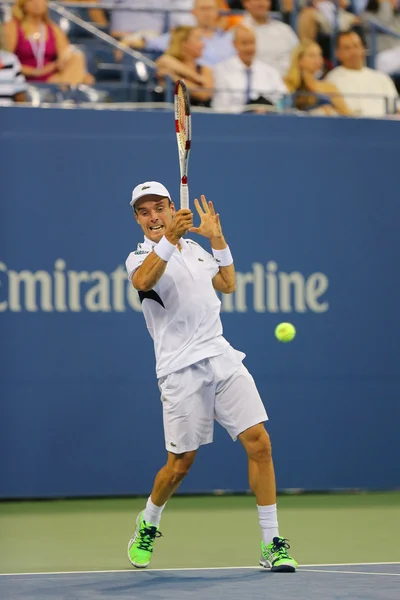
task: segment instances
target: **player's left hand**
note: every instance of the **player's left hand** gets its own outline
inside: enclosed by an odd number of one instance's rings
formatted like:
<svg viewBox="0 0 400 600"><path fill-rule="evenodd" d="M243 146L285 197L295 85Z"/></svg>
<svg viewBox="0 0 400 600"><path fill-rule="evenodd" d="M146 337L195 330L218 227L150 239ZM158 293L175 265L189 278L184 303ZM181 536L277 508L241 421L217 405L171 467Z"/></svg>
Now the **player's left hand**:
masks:
<svg viewBox="0 0 400 600"><path fill-rule="evenodd" d="M196 233L210 239L213 238L222 238L223 236L222 230L219 217L219 214L216 214L212 201L207 202L205 197L203 194L201 197L202 207L197 198L194 200L195 206L201 220L199 227L193 227L188 230L191 232Z"/></svg>

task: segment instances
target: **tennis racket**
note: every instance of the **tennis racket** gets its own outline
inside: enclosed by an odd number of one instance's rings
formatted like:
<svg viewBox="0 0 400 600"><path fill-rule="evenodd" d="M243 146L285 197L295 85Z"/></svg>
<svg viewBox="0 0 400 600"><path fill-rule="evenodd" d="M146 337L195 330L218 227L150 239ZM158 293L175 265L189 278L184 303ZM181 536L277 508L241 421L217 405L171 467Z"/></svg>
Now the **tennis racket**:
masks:
<svg viewBox="0 0 400 600"><path fill-rule="evenodd" d="M181 179L180 190L180 209L189 209L188 171L188 167L191 144L191 112L189 95L185 84L183 80L177 80L175 87L174 101L175 115L175 121Z"/></svg>

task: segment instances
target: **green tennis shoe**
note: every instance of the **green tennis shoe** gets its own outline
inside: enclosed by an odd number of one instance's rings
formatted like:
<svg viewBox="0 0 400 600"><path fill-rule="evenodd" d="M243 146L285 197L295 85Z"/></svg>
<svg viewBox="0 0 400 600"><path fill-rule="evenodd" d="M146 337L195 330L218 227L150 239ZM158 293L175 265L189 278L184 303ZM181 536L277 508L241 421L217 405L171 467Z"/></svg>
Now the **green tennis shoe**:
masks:
<svg viewBox="0 0 400 600"><path fill-rule="evenodd" d="M280 572L295 572L299 564L289 555L288 550L290 546L285 538L279 537L274 537L272 542L266 546L263 541L261 544L261 550L260 565L265 568L269 568L273 571Z"/></svg>
<svg viewBox="0 0 400 600"><path fill-rule="evenodd" d="M138 516L136 520L136 528L134 533L128 544L128 557L131 564L137 568L145 568L149 565L152 555L155 539L162 536L157 527L146 523L144 519L144 510Z"/></svg>

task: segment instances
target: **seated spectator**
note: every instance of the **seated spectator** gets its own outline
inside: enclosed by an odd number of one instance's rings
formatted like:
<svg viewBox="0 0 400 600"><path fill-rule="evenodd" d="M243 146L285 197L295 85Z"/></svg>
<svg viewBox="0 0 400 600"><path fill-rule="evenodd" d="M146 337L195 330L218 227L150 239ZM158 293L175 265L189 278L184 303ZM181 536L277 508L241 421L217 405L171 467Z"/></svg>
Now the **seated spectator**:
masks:
<svg viewBox="0 0 400 600"><path fill-rule="evenodd" d="M201 59L201 64L208 66L212 66L223 60L224 60L235 54L235 50L233 44L233 37L232 33L224 31L218 27L218 10L216 0L195 0L194 4L193 13L196 23L196 27L201 30L201 35L204 47ZM171 33L167 33L159 37L148 41L145 46L146 50L165 52L170 42ZM135 48L142 48L143 44L139 45L135 44Z"/></svg>
<svg viewBox="0 0 400 600"><path fill-rule="evenodd" d="M334 32L335 26L335 19L336 5L333 0L313 0L312 5L302 9L299 15L298 22L298 31L301 42L306 39L316 41L319 33L330 35ZM348 31L360 23L360 18L345 9L349 7L349 0L339 0L338 25L339 31L343 32Z"/></svg>
<svg viewBox="0 0 400 600"><path fill-rule="evenodd" d="M394 74L400 72L400 40L382 32L376 31L377 53L375 63L376 70L389 74ZM368 28L368 18L372 17L382 25L390 28L400 33L400 20L398 0L369 0L364 16L366 28Z"/></svg>
<svg viewBox="0 0 400 600"><path fill-rule="evenodd" d="M295 95L294 104L297 109L303 111L310 111L315 114L334 114L349 115L350 111L336 87L331 83L327 81L321 81L316 77L323 70L323 60L322 51L319 45L312 41L304 41L294 50L290 67L284 79L286 85L289 91Z"/></svg>
<svg viewBox="0 0 400 600"><path fill-rule="evenodd" d="M269 13L271 2L270 0L243 0L243 5L247 12L243 19L243 23L250 27L254 30L256 37L256 58L277 69L282 76L286 73L290 63L291 52L297 45L299 41L292 28L286 24L274 19L270 18Z"/></svg>
<svg viewBox="0 0 400 600"><path fill-rule="evenodd" d="M211 98L214 83L211 69L200 64L204 44L201 38L201 32L198 28L182 26L175 29L172 33L170 44L166 52L157 61L157 76L162 79L166 76L171 77L173 81L183 77L190 92L192 106L209 106Z"/></svg>
<svg viewBox="0 0 400 600"><path fill-rule="evenodd" d="M365 48L358 34L354 32L343 32L338 35L336 43L336 53L341 65L330 72L325 79L334 84L343 95L348 106L354 114L371 117L381 117L386 114L395 112L398 96L397 91L393 82L388 75L376 71L365 66Z"/></svg>
<svg viewBox="0 0 400 600"><path fill-rule="evenodd" d="M4 29L6 44L9 51L15 53L22 66L22 73L28 81L76 85L84 83L89 84L94 83L94 78L86 70L85 58L82 53L72 47L63 31L49 18L47 0L17 0L13 7L12 12L13 19L5 24Z"/></svg>
<svg viewBox="0 0 400 600"><path fill-rule="evenodd" d="M143 47L148 40L158 37L164 33L167 28L167 23L171 27L176 27L182 25L194 25L194 20L191 11L193 4L193 0L125 0L123 4L124 10L113 9L111 13L111 34L125 43L132 46L136 43ZM174 9L184 9L186 13L178 12L173 12ZM147 13L144 9L151 9ZM127 6L131 10L126 10Z"/></svg>
<svg viewBox="0 0 400 600"><path fill-rule="evenodd" d="M0 106L8 105L14 102L26 102L26 84L25 79L21 72L21 66L17 57L3 48L3 33L0 24Z"/></svg>
<svg viewBox="0 0 400 600"><path fill-rule="evenodd" d="M254 112L262 112L266 110L262 105L275 105L287 93L287 89L278 71L273 67L256 58L256 39L254 31L243 25L239 25L235 31L234 45L237 51L237 55L217 65L214 69L215 88L212 105L215 110L226 112L233 112L237 113L243 111L247 105L260 105Z"/></svg>

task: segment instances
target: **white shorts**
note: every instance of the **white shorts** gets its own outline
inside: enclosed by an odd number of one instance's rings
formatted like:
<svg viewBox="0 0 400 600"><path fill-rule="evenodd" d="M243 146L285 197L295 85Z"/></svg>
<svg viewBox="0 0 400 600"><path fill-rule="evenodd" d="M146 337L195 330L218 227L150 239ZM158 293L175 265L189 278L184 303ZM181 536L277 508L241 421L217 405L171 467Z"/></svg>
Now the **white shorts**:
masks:
<svg viewBox="0 0 400 600"><path fill-rule="evenodd" d="M197 450L199 446L213 442L214 420L218 421L235 441L239 434L254 425L269 420L254 380L242 362L245 355L230 347L221 355L203 360L159 379L159 386L163 408L163 418L166 448L170 452L178 454L189 451Z"/></svg>

